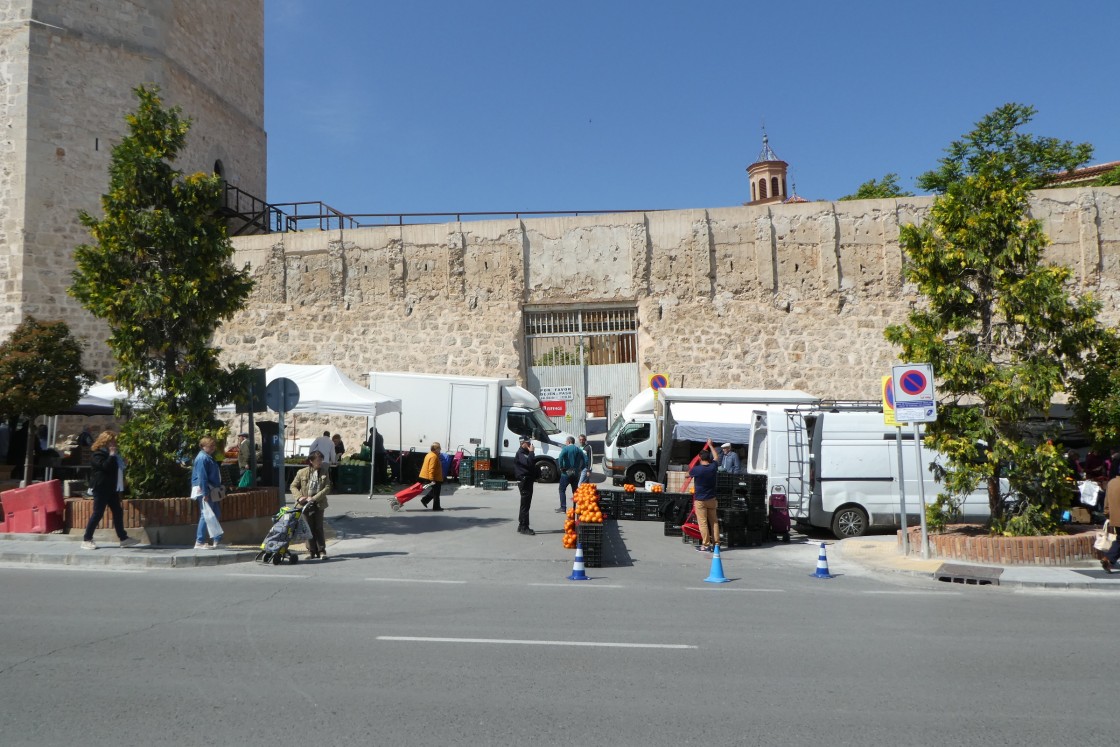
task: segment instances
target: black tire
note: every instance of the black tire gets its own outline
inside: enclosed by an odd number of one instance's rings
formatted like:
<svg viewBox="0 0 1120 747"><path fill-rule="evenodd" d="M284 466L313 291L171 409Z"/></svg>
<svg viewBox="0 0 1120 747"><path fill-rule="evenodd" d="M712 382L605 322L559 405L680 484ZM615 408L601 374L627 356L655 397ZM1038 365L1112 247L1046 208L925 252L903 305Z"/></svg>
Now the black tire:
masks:
<svg viewBox="0 0 1120 747"><path fill-rule="evenodd" d="M559 483L559 470L555 462L548 459L542 459L535 462L535 466L538 473L537 482L544 483Z"/></svg>
<svg viewBox="0 0 1120 747"><path fill-rule="evenodd" d="M783 534L782 538L782 542L785 543L789 543L791 540L790 534L788 532Z"/></svg>
<svg viewBox="0 0 1120 747"><path fill-rule="evenodd" d="M280 553L276 553L272 559L273 564L277 566L281 564L283 557Z"/></svg>
<svg viewBox="0 0 1120 747"><path fill-rule="evenodd" d="M298 555L294 553L289 553L288 555L290 564L297 564L299 561Z"/></svg>
<svg viewBox="0 0 1120 747"><path fill-rule="evenodd" d="M653 471L648 465L642 464L638 464L632 466L627 472L626 481L640 487L644 487L646 481L652 481Z"/></svg>
<svg viewBox="0 0 1120 747"><path fill-rule="evenodd" d="M834 513L831 525L832 532L836 538L843 539L857 537L864 535L868 528L868 517L866 512L858 506L844 506Z"/></svg>

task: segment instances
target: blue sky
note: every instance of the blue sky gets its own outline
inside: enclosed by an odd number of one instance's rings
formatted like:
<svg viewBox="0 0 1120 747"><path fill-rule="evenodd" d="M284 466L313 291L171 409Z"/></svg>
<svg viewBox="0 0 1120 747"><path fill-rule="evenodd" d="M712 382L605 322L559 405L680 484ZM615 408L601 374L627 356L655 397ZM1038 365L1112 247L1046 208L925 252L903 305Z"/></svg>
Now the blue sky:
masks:
<svg viewBox="0 0 1120 747"><path fill-rule="evenodd" d="M798 194L810 199L834 199L892 171L913 192L915 176L935 167L946 146L993 108L1013 100L1039 109L1027 131L1095 145L1093 163L1120 160L1120 63L1115 48L1120 21L1120 2L1098 0L1075 3L973 0L761 3L746 0L505 2L414 0L265 0L266 127L269 139L268 199L273 202L320 200L346 213L708 208L742 204L750 192L744 169L759 156L763 122L776 155L788 162Z"/></svg>

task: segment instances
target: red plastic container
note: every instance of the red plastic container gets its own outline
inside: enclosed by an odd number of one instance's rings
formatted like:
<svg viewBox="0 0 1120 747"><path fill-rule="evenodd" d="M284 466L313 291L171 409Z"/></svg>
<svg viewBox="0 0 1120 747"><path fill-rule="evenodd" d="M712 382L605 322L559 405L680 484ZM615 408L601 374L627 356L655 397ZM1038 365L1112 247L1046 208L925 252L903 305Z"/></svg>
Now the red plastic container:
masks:
<svg viewBox="0 0 1120 747"><path fill-rule="evenodd" d="M25 488L18 488L3 492L0 496L4 519L4 530L13 533L47 533L64 528L64 518L65 504L63 499L61 480L52 480L44 483L36 483Z"/></svg>

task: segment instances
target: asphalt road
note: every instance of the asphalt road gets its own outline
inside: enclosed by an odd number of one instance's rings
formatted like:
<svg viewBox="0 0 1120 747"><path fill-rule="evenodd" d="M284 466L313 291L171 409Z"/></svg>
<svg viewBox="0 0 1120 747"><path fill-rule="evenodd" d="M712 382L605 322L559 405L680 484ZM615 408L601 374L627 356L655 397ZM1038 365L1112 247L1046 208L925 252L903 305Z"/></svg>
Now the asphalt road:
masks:
<svg viewBox="0 0 1120 747"><path fill-rule="evenodd" d="M1118 726L1111 673L1114 595L1086 592L1033 592L945 585L906 576L877 576L832 560L833 580L814 579L816 543L725 552L726 585L704 584L711 562L647 523L620 524L627 551L620 567L588 570L591 582L568 582L571 561L544 501L534 511L535 538L514 534L507 497L491 500L483 494L444 502L452 511L387 513L370 503L333 520L342 537L330 562L266 568L257 564L133 572L25 567L0 567L0 739L4 745L118 744L233 745L317 744L906 745L1110 745Z"/></svg>

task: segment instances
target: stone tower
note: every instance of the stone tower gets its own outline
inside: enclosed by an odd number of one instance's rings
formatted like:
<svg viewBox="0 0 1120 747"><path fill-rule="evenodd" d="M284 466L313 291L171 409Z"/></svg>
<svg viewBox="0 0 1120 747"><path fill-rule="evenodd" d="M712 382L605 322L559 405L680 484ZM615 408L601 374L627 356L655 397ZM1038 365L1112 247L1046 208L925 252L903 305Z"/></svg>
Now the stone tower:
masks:
<svg viewBox="0 0 1120 747"><path fill-rule="evenodd" d="M756 162L750 165L747 170L751 186L751 200L745 205L760 205L783 202L788 197L786 182L788 164L777 157L769 145L767 136L764 132L762 150Z"/></svg>
<svg viewBox="0 0 1120 747"><path fill-rule="evenodd" d="M67 321L73 332L87 341L86 365L102 376L113 367L104 343L107 329L65 294L73 267L72 248L90 239L76 217L80 208L100 214L100 196L107 188L111 149L126 131L124 116L137 106L131 89L142 84L157 84L167 105L179 105L194 122L177 167L185 173L219 171L229 183L264 200L265 196L266 140L264 131L263 58L263 0L9 0L0 4L0 122L5 123L0 147L0 340L26 316Z"/></svg>

